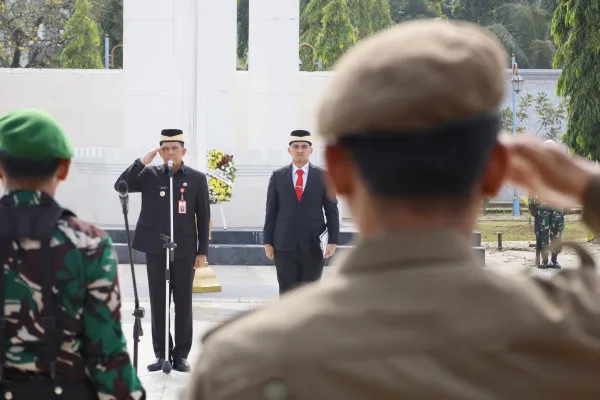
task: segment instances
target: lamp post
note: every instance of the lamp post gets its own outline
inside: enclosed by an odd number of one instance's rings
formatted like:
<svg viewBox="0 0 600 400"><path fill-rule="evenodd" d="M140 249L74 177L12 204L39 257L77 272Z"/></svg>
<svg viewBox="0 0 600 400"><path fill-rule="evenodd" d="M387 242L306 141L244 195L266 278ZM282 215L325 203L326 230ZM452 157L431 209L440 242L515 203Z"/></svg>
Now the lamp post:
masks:
<svg viewBox="0 0 600 400"><path fill-rule="evenodd" d="M516 95L521 91L524 80L518 73L518 66L515 59L515 54L513 53L511 62L513 75L511 79L512 89L511 94L512 100L513 122L513 135L516 136L517 132L517 116ZM520 202L517 191L516 187L514 187L513 202L513 216L520 216Z"/></svg>
<svg viewBox="0 0 600 400"><path fill-rule="evenodd" d="M109 69L109 61L110 63L109 56L109 35L107 34L105 34L105 41L104 45L105 53L104 59L105 65L105 69Z"/></svg>

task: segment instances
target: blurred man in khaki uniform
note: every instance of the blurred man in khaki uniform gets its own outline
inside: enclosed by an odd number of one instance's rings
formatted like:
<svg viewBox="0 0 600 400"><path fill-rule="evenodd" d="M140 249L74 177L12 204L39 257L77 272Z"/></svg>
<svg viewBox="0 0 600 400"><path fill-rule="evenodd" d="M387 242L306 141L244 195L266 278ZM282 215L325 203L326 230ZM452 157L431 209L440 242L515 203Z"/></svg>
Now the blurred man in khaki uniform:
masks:
<svg viewBox="0 0 600 400"><path fill-rule="evenodd" d="M545 283L523 275L502 276L480 267L471 247L471 237L484 195L495 195L507 178L543 196L560 192L579 200L590 183L592 173L582 174L579 188L560 189L560 183L538 180L533 183L518 175L524 164L535 175L535 168L555 168L558 164L540 167L527 151L551 151L538 145L499 142L500 121L497 111L505 95L507 56L499 43L480 27L464 23L421 21L402 24L358 44L342 58L319 109L318 129L326 141L325 156L332 189L346 200L361 234L356 246L340 263L339 274L319 285L308 285L265 308L233 319L208 334L186 393L188 399L247 400L511 399L600 399L600 297L597 276L583 271L560 272L555 282ZM600 230L599 210L587 200L594 207L586 217ZM600 202L600 179L596 179L591 193Z"/></svg>

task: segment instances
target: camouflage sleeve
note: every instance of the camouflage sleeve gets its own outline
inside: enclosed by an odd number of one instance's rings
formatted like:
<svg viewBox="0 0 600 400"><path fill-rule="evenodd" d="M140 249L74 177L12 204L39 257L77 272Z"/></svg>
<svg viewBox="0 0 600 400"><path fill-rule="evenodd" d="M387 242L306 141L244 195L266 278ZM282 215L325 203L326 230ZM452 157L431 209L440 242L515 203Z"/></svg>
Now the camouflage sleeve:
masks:
<svg viewBox="0 0 600 400"><path fill-rule="evenodd" d="M145 393L127 352L126 341L122 330L120 309L121 305L120 293L117 270L117 261L110 237L104 236L99 242L97 247L90 250L85 259L85 266L87 293L83 310L83 321L85 332L85 339L84 352L89 373L100 398L129 399L145 399Z"/></svg>

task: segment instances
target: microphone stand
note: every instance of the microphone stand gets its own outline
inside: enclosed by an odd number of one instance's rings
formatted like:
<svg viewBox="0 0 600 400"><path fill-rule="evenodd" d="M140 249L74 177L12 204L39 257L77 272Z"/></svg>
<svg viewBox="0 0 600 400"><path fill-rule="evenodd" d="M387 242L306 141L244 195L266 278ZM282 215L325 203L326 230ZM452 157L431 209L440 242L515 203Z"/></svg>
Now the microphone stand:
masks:
<svg viewBox="0 0 600 400"><path fill-rule="evenodd" d="M162 370L165 374L169 374L172 370L172 365L170 361L169 347L170 329L169 330L170 322L170 268L171 262L174 262L175 255L174 253L178 245L174 241L174 219L173 212L174 208L173 189L173 179L172 162L168 162L169 187L170 207L170 237L163 234L161 234L161 239L163 240L166 253L166 259L165 282L166 287L165 294L166 297L165 302L165 360L162 366Z"/></svg>
<svg viewBox="0 0 600 400"><path fill-rule="evenodd" d="M137 372L138 354L138 344L140 341L140 336L143 336L143 332L141 320L145 315L145 311L143 307L140 307L139 302L134 264L132 252L128 215L127 202L122 200L122 206L124 217L126 234L130 264L132 278L134 291L134 310L133 314L134 318L133 335L134 342L133 361L134 367ZM121 199L125 201L125 199L121 194ZM125 196L129 196L126 193Z"/></svg>

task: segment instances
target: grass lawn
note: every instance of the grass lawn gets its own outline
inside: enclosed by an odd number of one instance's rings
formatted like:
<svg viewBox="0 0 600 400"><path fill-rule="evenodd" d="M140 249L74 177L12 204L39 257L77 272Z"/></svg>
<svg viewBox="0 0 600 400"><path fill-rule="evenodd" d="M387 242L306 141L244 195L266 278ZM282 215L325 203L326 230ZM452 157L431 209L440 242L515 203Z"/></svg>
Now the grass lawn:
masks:
<svg viewBox="0 0 600 400"><path fill-rule="evenodd" d="M502 232L502 241L535 241L535 235L533 229L533 224L531 225L526 221L480 221L476 229L481 232L481 238L482 242L497 242L497 232ZM588 239L588 230L582 222L567 221L563 233L564 240L584 239Z"/></svg>

